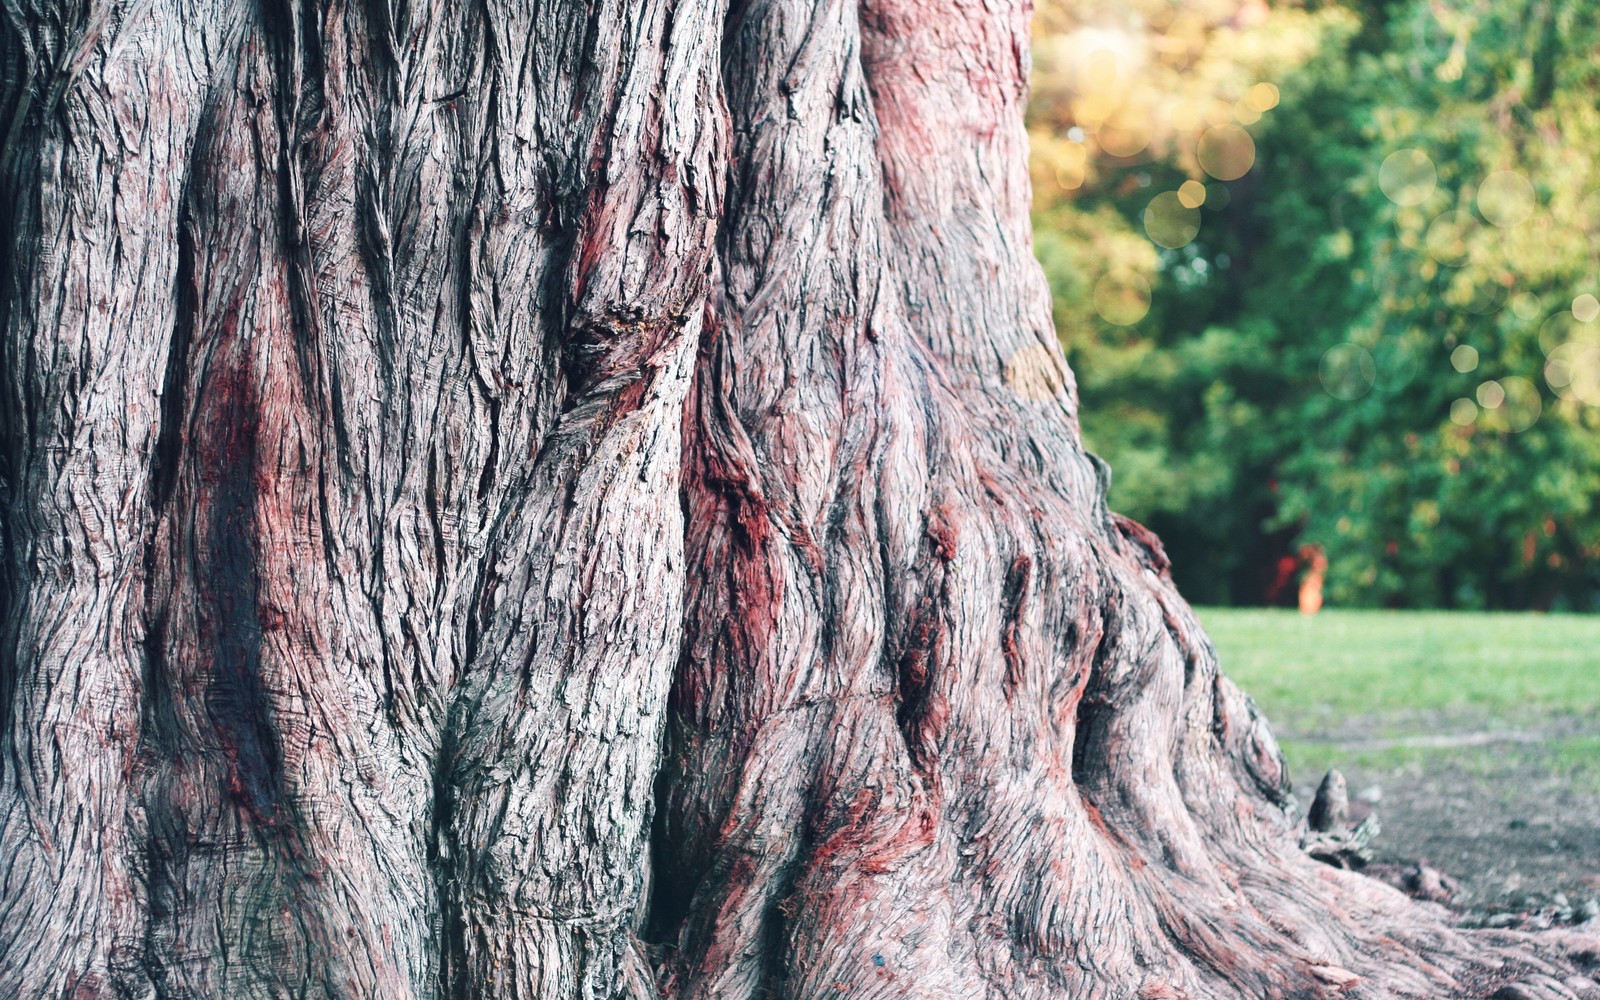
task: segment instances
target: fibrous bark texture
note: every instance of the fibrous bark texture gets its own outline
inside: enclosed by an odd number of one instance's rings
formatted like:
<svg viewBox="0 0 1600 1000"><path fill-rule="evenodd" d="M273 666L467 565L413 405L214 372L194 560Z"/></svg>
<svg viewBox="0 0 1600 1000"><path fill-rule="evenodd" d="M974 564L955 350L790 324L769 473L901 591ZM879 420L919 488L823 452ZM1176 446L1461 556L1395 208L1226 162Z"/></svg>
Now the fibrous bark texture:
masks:
<svg viewBox="0 0 1600 1000"><path fill-rule="evenodd" d="M1016 0L472 0L3 1L0 208L0 998L811 998L1598 997L1595 939L1461 931L1379 883L1313 863L1298 850L1282 763L1265 722L1225 678L1149 532L1105 509L1106 471L1079 443L1074 395L1031 253L1023 133L1028 10Z"/></svg>

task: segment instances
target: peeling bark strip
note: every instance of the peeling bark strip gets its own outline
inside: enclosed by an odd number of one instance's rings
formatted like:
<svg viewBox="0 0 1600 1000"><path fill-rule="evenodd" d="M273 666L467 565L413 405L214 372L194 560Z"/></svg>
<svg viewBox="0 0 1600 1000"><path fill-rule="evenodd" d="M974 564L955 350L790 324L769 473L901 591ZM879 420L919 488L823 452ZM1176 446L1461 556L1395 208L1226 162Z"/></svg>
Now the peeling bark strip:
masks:
<svg viewBox="0 0 1600 1000"><path fill-rule="evenodd" d="M1023 129L1027 12L1021 0L801 0L424 3L189 0L55 5L6 0L0 24L0 505L0 997L246 998L1271 997L1598 997L1595 939L1461 931L1377 882L1312 863L1295 846L1281 755L1253 705L1227 681L1148 531L1105 510L1106 470L1078 442L1074 386L1049 328L1047 294L1030 252Z"/></svg>

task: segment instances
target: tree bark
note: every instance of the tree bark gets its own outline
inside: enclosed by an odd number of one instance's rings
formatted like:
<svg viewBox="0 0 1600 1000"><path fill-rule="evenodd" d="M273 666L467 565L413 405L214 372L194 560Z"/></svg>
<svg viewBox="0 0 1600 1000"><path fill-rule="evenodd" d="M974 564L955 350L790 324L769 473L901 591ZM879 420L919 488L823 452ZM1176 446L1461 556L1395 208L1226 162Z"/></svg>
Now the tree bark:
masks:
<svg viewBox="0 0 1600 1000"><path fill-rule="evenodd" d="M1468 996L1600 997L1593 937L1467 932L1372 880L1312 863L1297 849L1283 763L1264 720L1225 677L1148 531L1106 510L1107 471L1079 442L1074 387L1049 325L1047 293L1031 254L1024 130L1028 14L1023 0L484 1L5 2L0 322L0 997L329 998L1185 997Z"/></svg>

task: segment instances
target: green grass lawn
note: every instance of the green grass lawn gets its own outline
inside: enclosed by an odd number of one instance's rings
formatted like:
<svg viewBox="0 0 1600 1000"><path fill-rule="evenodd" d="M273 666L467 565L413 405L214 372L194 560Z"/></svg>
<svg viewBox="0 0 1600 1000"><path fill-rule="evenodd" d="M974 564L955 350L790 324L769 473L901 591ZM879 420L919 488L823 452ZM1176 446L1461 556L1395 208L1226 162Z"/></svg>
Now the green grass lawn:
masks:
<svg viewBox="0 0 1600 1000"><path fill-rule="evenodd" d="M1292 610L1226 609L1199 609L1199 617L1219 650L1224 671L1256 699L1271 720L1297 777L1310 777L1333 760L1376 770L1414 764L1442 756L1470 770L1488 770L1532 754L1584 784L1600 787L1600 616L1330 610L1308 618ZM1491 746L1437 747L1416 745L1431 739L1501 732L1538 735L1538 742L1498 742Z"/></svg>
<svg viewBox="0 0 1600 1000"><path fill-rule="evenodd" d="M1345 717L1384 714L1436 713L1442 715L1505 716L1508 722L1547 712L1600 713L1600 616L1331 610L1309 618L1291 610L1200 609L1200 619L1219 650L1224 671L1292 729L1301 731Z"/></svg>

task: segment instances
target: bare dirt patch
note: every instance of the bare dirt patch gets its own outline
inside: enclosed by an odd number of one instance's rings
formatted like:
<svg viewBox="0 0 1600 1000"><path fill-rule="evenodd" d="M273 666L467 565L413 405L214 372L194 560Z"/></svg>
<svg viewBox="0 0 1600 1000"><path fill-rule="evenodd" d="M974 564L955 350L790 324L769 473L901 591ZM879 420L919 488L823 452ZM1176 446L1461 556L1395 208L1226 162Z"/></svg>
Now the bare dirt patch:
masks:
<svg viewBox="0 0 1600 1000"><path fill-rule="evenodd" d="M1405 868L1421 861L1456 881L1454 905L1468 922L1509 923L1513 916L1563 923L1600 918L1600 753L1594 719L1556 716L1506 729L1483 719L1474 729L1467 718L1437 719L1427 726L1407 725L1410 735L1390 736L1394 720L1350 720L1335 733L1283 734L1295 767L1297 799L1308 805L1326 767L1337 767L1346 775L1355 811L1370 806L1380 816L1382 831L1372 844L1376 864Z"/></svg>

